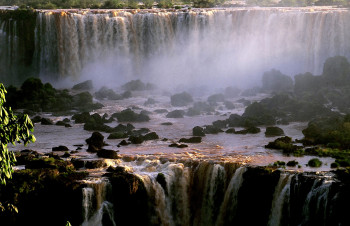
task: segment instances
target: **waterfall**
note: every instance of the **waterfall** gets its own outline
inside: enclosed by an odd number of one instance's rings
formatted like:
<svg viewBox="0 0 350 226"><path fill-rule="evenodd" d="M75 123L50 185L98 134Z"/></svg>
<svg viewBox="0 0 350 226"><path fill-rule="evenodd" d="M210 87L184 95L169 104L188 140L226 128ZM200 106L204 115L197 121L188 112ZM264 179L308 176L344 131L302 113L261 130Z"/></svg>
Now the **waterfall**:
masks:
<svg viewBox="0 0 350 226"><path fill-rule="evenodd" d="M290 187L292 176L293 175L287 174L281 174L280 177L279 181L275 189L275 191L272 202L272 207L270 217L268 224L268 225L272 226L276 226L281 225L281 219L283 215L283 208L285 203L289 201L290 195Z"/></svg>
<svg viewBox="0 0 350 226"><path fill-rule="evenodd" d="M81 226L98 226L107 225L116 226L114 219L113 204L107 201L107 194L111 188L109 182L104 179L94 181L88 181L87 185L88 186L82 189L83 197L83 214L84 220Z"/></svg>
<svg viewBox="0 0 350 226"><path fill-rule="evenodd" d="M29 62L44 78L62 78L66 77L78 79L82 76L93 78L102 75L107 82L122 82L133 78L152 79L169 85L179 81L186 82L217 82L218 75L223 85L228 82L241 81L249 76L249 82L260 77L263 71L275 68L289 75L310 71L315 74L320 74L325 60L331 56L342 55L350 59L350 14L348 10L341 9L295 8L239 8L235 9L208 9L184 11L148 10L135 12L126 10L86 11L38 11L33 27L34 41L26 44L30 49L27 54L33 59ZM1 52L2 59L1 66L8 66L6 62L15 60L17 66L24 63L19 60L21 43L14 43L14 35L22 41L23 34L15 33L15 23L0 19L0 45L4 52L11 52L11 56Z"/></svg>

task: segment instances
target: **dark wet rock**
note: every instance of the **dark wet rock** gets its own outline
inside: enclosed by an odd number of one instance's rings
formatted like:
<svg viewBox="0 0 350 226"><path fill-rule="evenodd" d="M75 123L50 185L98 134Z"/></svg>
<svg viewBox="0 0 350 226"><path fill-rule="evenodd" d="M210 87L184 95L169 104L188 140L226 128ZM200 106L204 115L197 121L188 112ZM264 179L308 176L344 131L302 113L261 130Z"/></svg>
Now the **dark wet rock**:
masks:
<svg viewBox="0 0 350 226"><path fill-rule="evenodd" d="M145 122L150 120L149 116L144 114L140 114L136 113L130 109L126 109L118 113L115 113L111 116L117 118L118 121L121 122Z"/></svg>
<svg viewBox="0 0 350 226"><path fill-rule="evenodd" d="M245 125L245 119L241 116L237 114L231 114L227 120L228 124L228 126L233 127L244 127Z"/></svg>
<svg viewBox="0 0 350 226"><path fill-rule="evenodd" d="M79 83L73 86L72 89L75 90L89 90L93 89L93 85L92 80L88 80L86 81L85 81L81 83Z"/></svg>
<svg viewBox="0 0 350 226"><path fill-rule="evenodd" d="M254 102L246 108L244 113L242 116L246 118L251 118L255 125L272 125L276 123L276 121L274 117L274 113L269 109L262 104L257 102Z"/></svg>
<svg viewBox="0 0 350 226"><path fill-rule="evenodd" d="M140 136L144 134L148 133L151 131L147 128L141 128L137 130L133 130L128 133L129 135L136 136Z"/></svg>
<svg viewBox="0 0 350 226"><path fill-rule="evenodd" d="M289 76L282 74L280 71L273 69L272 70L264 73L262 79L262 90L266 92L287 92L292 90L293 88L293 80Z"/></svg>
<svg viewBox="0 0 350 226"><path fill-rule="evenodd" d="M116 93L111 89L107 89L109 88L102 86L104 87L101 87L99 91L95 92L94 96L98 99L101 100L105 99L112 100L118 100L122 99L122 96Z"/></svg>
<svg viewBox="0 0 350 226"><path fill-rule="evenodd" d="M127 142L126 140L122 140L119 144L119 145L124 146L131 144L132 143Z"/></svg>
<svg viewBox="0 0 350 226"><path fill-rule="evenodd" d="M159 114L168 113L168 110L164 109L156 109L154 112Z"/></svg>
<svg viewBox="0 0 350 226"><path fill-rule="evenodd" d="M67 118L64 118L62 121L66 123L69 123L71 120Z"/></svg>
<svg viewBox="0 0 350 226"><path fill-rule="evenodd" d="M214 94L210 96L207 98L208 103L209 102L215 102L213 103L220 102L224 102L225 100L225 96L222 94Z"/></svg>
<svg viewBox="0 0 350 226"><path fill-rule="evenodd" d="M102 149L98 151L97 154L98 157L112 159L116 159L120 158L117 153L118 152L120 151L116 151L107 149Z"/></svg>
<svg viewBox="0 0 350 226"><path fill-rule="evenodd" d="M193 128L192 131L193 136L205 136L205 133L203 128L199 126L197 126Z"/></svg>
<svg viewBox="0 0 350 226"><path fill-rule="evenodd" d="M69 150L68 147L60 145L61 146L55 147L54 148L53 146L52 151L68 151Z"/></svg>
<svg viewBox="0 0 350 226"><path fill-rule="evenodd" d="M66 172L74 169L74 167L72 163L68 161L64 161L59 159L56 159L51 157L49 158L40 158L34 159L28 162L27 163L25 167L27 168L25 169L57 169L61 172Z"/></svg>
<svg viewBox="0 0 350 226"><path fill-rule="evenodd" d="M35 116L35 117L31 119L33 123L37 123L41 122L42 117L38 116Z"/></svg>
<svg viewBox="0 0 350 226"><path fill-rule="evenodd" d="M152 112L145 110L143 110L139 113L144 115L148 115L152 114Z"/></svg>
<svg viewBox="0 0 350 226"><path fill-rule="evenodd" d="M192 97L189 93L185 92L181 93L179 93L172 96L171 97L171 105L177 107L186 106L192 102L193 102L193 98Z"/></svg>
<svg viewBox="0 0 350 226"><path fill-rule="evenodd" d="M254 134L259 133L261 132L260 128L256 127L249 127L243 130L237 131L236 130L235 134Z"/></svg>
<svg viewBox="0 0 350 226"><path fill-rule="evenodd" d="M75 123L85 123L89 121L90 117L90 116L89 112L82 112L84 113L79 113L75 114L72 116L72 120L75 120Z"/></svg>
<svg viewBox="0 0 350 226"><path fill-rule="evenodd" d="M142 136L130 136L128 140L133 144L140 144L144 141L144 137Z"/></svg>
<svg viewBox="0 0 350 226"><path fill-rule="evenodd" d="M93 103L93 99L92 95L88 92L84 92L77 94L72 98L73 102L72 103L73 109L75 109L79 111L85 111L89 112L94 110L102 108L104 106L100 103Z"/></svg>
<svg viewBox="0 0 350 226"><path fill-rule="evenodd" d="M212 123L214 127L219 128L221 129L226 128L228 123L227 124L227 120L219 120L215 121Z"/></svg>
<svg viewBox="0 0 350 226"><path fill-rule="evenodd" d="M132 92L130 91L125 91L125 92L121 94L121 95L123 99L127 99L132 97Z"/></svg>
<svg viewBox="0 0 350 226"><path fill-rule="evenodd" d="M321 162L318 158L314 158L308 161L308 166L313 167L318 167L322 166L322 160Z"/></svg>
<svg viewBox="0 0 350 226"><path fill-rule="evenodd" d="M86 142L89 146L88 151L91 152L95 152L102 148L104 144L104 137L101 133L97 132L93 132L92 136L90 138L86 139Z"/></svg>
<svg viewBox="0 0 350 226"><path fill-rule="evenodd" d="M65 122L61 121L57 121L55 125L60 126L64 126L67 124Z"/></svg>
<svg viewBox="0 0 350 226"><path fill-rule="evenodd" d="M166 195L168 193L167 188L167 184L165 176L163 173L158 173L158 176L157 174L156 180L161 186L165 192Z"/></svg>
<svg viewBox="0 0 350 226"><path fill-rule="evenodd" d="M158 133L152 132L150 133L149 133L143 136L144 140L152 140L159 139L159 136L156 134Z"/></svg>
<svg viewBox="0 0 350 226"><path fill-rule="evenodd" d="M165 122L160 124L162 125L169 126L174 124L170 122L169 122Z"/></svg>
<svg viewBox="0 0 350 226"><path fill-rule="evenodd" d="M202 137L192 137L190 138L182 138L178 141L181 143L201 143L202 141Z"/></svg>
<svg viewBox="0 0 350 226"><path fill-rule="evenodd" d="M277 127L266 127L265 136L269 137L274 136L282 136L284 135L284 131L281 128Z"/></svg>
<svg viewBox="0 0 350 226"><path fill-rule="evenodd" d="M205 102L196 102L194 103L192 108L197 111L202 112L209 114L213 113L215 111L215 107L214 106L209 104Z"/></svg>
<svg viewBox="0 0 350 226"><path fill-rule="evenodd" d="M146 84L144 83L140 80L130 80L132 81L126 83L121 87L125 90L130 91L137 91L150 90L155 88L155 85L148 83Z"/></svg>
<svg viewBox="0 0 350 226"><path fill-rule="evenodd" d="M114 131L111 127L104 124L101 124L97 122L93 121L90 121L84 124L84 130L91 131L100 131L110 133Z"/></svg>
<svg viewBox="0 0 350 226"><path fill-rule="evenodd" d="M65 124L64 126L67 128L73 127L69 124Z"/></svg>
<svg viewBox="0 0 350 226"><path fill-rule="evenodd" d="M106 162L103 160L89 160L85 161L85 165L84 163L85 168L90 169L95 169L102 168L107 166Z"/></svg>
<svg viewBox="0 0 350 226"><path fill-rule="evenodd" d="M185 148L189 146L185 144L181 144L173 143L168 146L170 147L183 148Z"/></svg>
<svg viewBox="0 0 350 226"><path fill-rule="evenodd" d="M239 95L241 92L241 90L239 88L230 86L230 87L225 88L225 89L224 93L225 97L229 98L233 98L239 96Z"/></svg>
<svg viewBox="0 0 350 226"><path fill-rule="evenodd" d="M291 160L293 161L288 161L286 165L290 167L294 167L298 165L299 163L295 160Z"/></svg>
<svg viewBox="0 0 350 226"><path fill-rule="evenodd" d="M127 138L128 136L126 133L122 132L117 132L110 134L107 139L118 139Z"/></svg>
<svg viewBox="0 0 350 226"><path fill-rule="evenodd" d="M224 104L226 108L230 110L235 109L235 105L231 102L229 101L225 101Z"/></svg>
<svg viewBox="0 0 350 226"><path fill-rule="evenodd" d="M192 107L187 110L186 115L191 117L194 116L200 115L201 113L199 110Z"/></svg>
<svg viewBox="0 0 350 226"><path fill-rule="evenodd" d="M71 154L70 153L66 151L62 156L63 158L67 158L71 156Z"/></svg>
<svg viewBox="0 0 350 226"><path fill-rule="evenodd" d="M53 125L53 124L52 120L51 120L47 118L42 118L41 120L41 124L44 125Z"/></svg>
<svg viewBox="0 0 350 226"><path fill-rule="evenodd" d="M330 167L332 168L336 168L340 167L340 164L336 162L333 162L333 164L332 162Z"/></svg>
<svg viewBox="0 0 350 226"><path fill-rule="evenodd" d="M148 98L145 102L144 104L145 106L150 105L156 104L157 102L152 98Z"/></svg>
<svg viewBox="0 0 350 226"><path fill-rule="evenodd" d="M205 125L204 132L206 134L217 134L221 132L223 132L223 130L219 128L212 125L207 125L206 127Z"/></svg>
<svg viewBox="0 0 350 226"><path fill-rule="evenodd" d="M16 165L26 165L28 162L33 160L34 159L41 157L41 156L38 152L31 150L25 149L20 152L16 152L15 154L16 158Z"/></svg>
<svg viewBox="0 0 350 226"><path fill-rule="evenodd" d="M73 151L70 151L70 154L75 154L79 153L79 151L75 151L77 150Z"/></svg>
<svg viewBox="0 0 350 226"><path fill-rule="evenodd" d="M170 112L165 116L168 118L183 118L185 113L183 110L175 110Z"/></svg>
<svg viewBox="0 0 350 226"><path fill-rule="evenodd" d="M233 134L236 133L235 129L234 128L230 128L226 130L225 133Z"/></svg>
<svg viewBox="0 0 350 226"><path fill-rule="evenodd" d="M264 146L266 147L264 148L278 149L284 151L282 152L288 154L297 152L300 148L292 143L292 138L285 136L286 137L281 137L276 139L275 141L267 143L269 144Z"/></svg>

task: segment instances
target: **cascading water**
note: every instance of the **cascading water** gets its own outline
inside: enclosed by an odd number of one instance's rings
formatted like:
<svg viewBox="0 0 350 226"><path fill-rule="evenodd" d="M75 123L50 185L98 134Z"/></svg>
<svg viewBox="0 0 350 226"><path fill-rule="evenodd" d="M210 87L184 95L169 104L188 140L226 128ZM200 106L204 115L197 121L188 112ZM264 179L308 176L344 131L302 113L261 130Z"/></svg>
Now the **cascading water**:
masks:
<svg viewBox="0 0 350 226"><path fill-rule="evenodd" d="M107 196L111 189L108 181L102 179L97 181L88 181L87 185L88 186L82 189L83 197L83 214L84 220L81 226L98 226L107 225L116 226L114 219L113 204L107 201Z"/></svg>
<svg viewBox="0 0 350 226"><path fill-rule="evenodd" d="M240 81L248 77L250 82L261 76L262 72L274 68L290 75L307 72L320 73L325 59L335 55L342 55L350 58L350 18L350 12L344 9L292 8L239 8L226 10L218 9L179 11L152 10L138 11L117 10L103 11L42 11L37 13L35 24L35 35L32 50L32 66L47 79L54 77L75 77L84 76L92 78L103 75L105 82L120 83L135 77L150 79L167 84L193 82L198 83L216 81L219 74L221 83ZM12 57L2 53L2 65L18 56L18 44L13 45L13 32L15 23L0 20L0 39L1 47L13 46ZM4 30L4 22L7 24Z"/></svg>

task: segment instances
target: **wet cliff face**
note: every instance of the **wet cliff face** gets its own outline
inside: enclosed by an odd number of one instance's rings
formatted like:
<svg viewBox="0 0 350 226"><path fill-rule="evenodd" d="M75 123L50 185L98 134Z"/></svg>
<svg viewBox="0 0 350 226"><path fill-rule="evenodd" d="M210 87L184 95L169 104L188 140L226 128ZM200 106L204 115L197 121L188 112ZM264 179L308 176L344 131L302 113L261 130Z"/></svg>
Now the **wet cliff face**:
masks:
<svg viewBox="0 0 350 226"><path fill-rule="evenodd" d="M23 225L24 222L37 225L62 225L68 220L75 225L158 225L313 225L346 225L350 223L346 207L350 200L348 192L350 186L348 173L340 172L336 174L330 173L325 174L286 172L276 171L262 167L244 167L230 163L215 163L188 161L181 163L170 162L162 163L151 161L136 161L123 164L130 170L130 165L134 165L134 173L128 172L122 167L110 168L104 178L96 177L85 178L86 174L64 174L51 170L39 170L18 172L6 187L1 189L2 194L6 194L10 201L19 207L19 215L4 214L0 215L2 222L7 222L11 225ZM152 172L150 165L154 167Z"/></svg>
<svg viewBox="0 0 350 226"><path fill-rule="evenodd" d="M23 26L24 21L0 19L0 36L1 46L5 46L6 51L2 51L2 65L22 65L46 78L59 78L66 77L78 79L82 76L93 78L102 75L105 81L122 82L131 77L141 77L169 85L177 81L209 84L219 77L223 84L228 81L233 82L251 83L265 71L274 68L291 75L308 71L317 74L322 71L322 66L326 58L336 55L350 56L350 46L347 41L350 36L349 11L337 9L312 10L308 9L251 9L174 11L129 11L125 10L107 11L48 11L38 12L35 19L31 19L30 26ZM26 43L25 59L20 59L22 48L20 43ZM249 81L243 79L248 77Z"/></svg>

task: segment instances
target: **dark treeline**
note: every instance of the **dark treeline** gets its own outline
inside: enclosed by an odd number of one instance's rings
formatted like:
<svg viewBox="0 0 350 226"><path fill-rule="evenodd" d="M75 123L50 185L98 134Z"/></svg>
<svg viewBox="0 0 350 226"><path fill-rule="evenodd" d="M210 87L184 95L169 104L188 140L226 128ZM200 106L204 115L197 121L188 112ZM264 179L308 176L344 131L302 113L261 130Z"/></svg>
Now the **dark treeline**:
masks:
<svg viewBox="0 0 350 226"><path fill-rule="evenodd" d="M229 4L223 0L187 0L183 1L165 0L94 0L52 0L48 1L44 0L0 0L0 5L7 6L17 5L21 8L48 9L52 9L63 8L67 9L72 8L80 8L103 9L120 9L127 8L131 9L144 8L151 8L155 6L161 8L171 8L175 6L175 8L182 8L174 5L181 5L185 4L200 8L220 6L241 6L239 3ZM246 0L246 6L297 6L299 7L317 5L329 5L350 6L350 0L282 0L276 3L274 0Z"/></svg>

